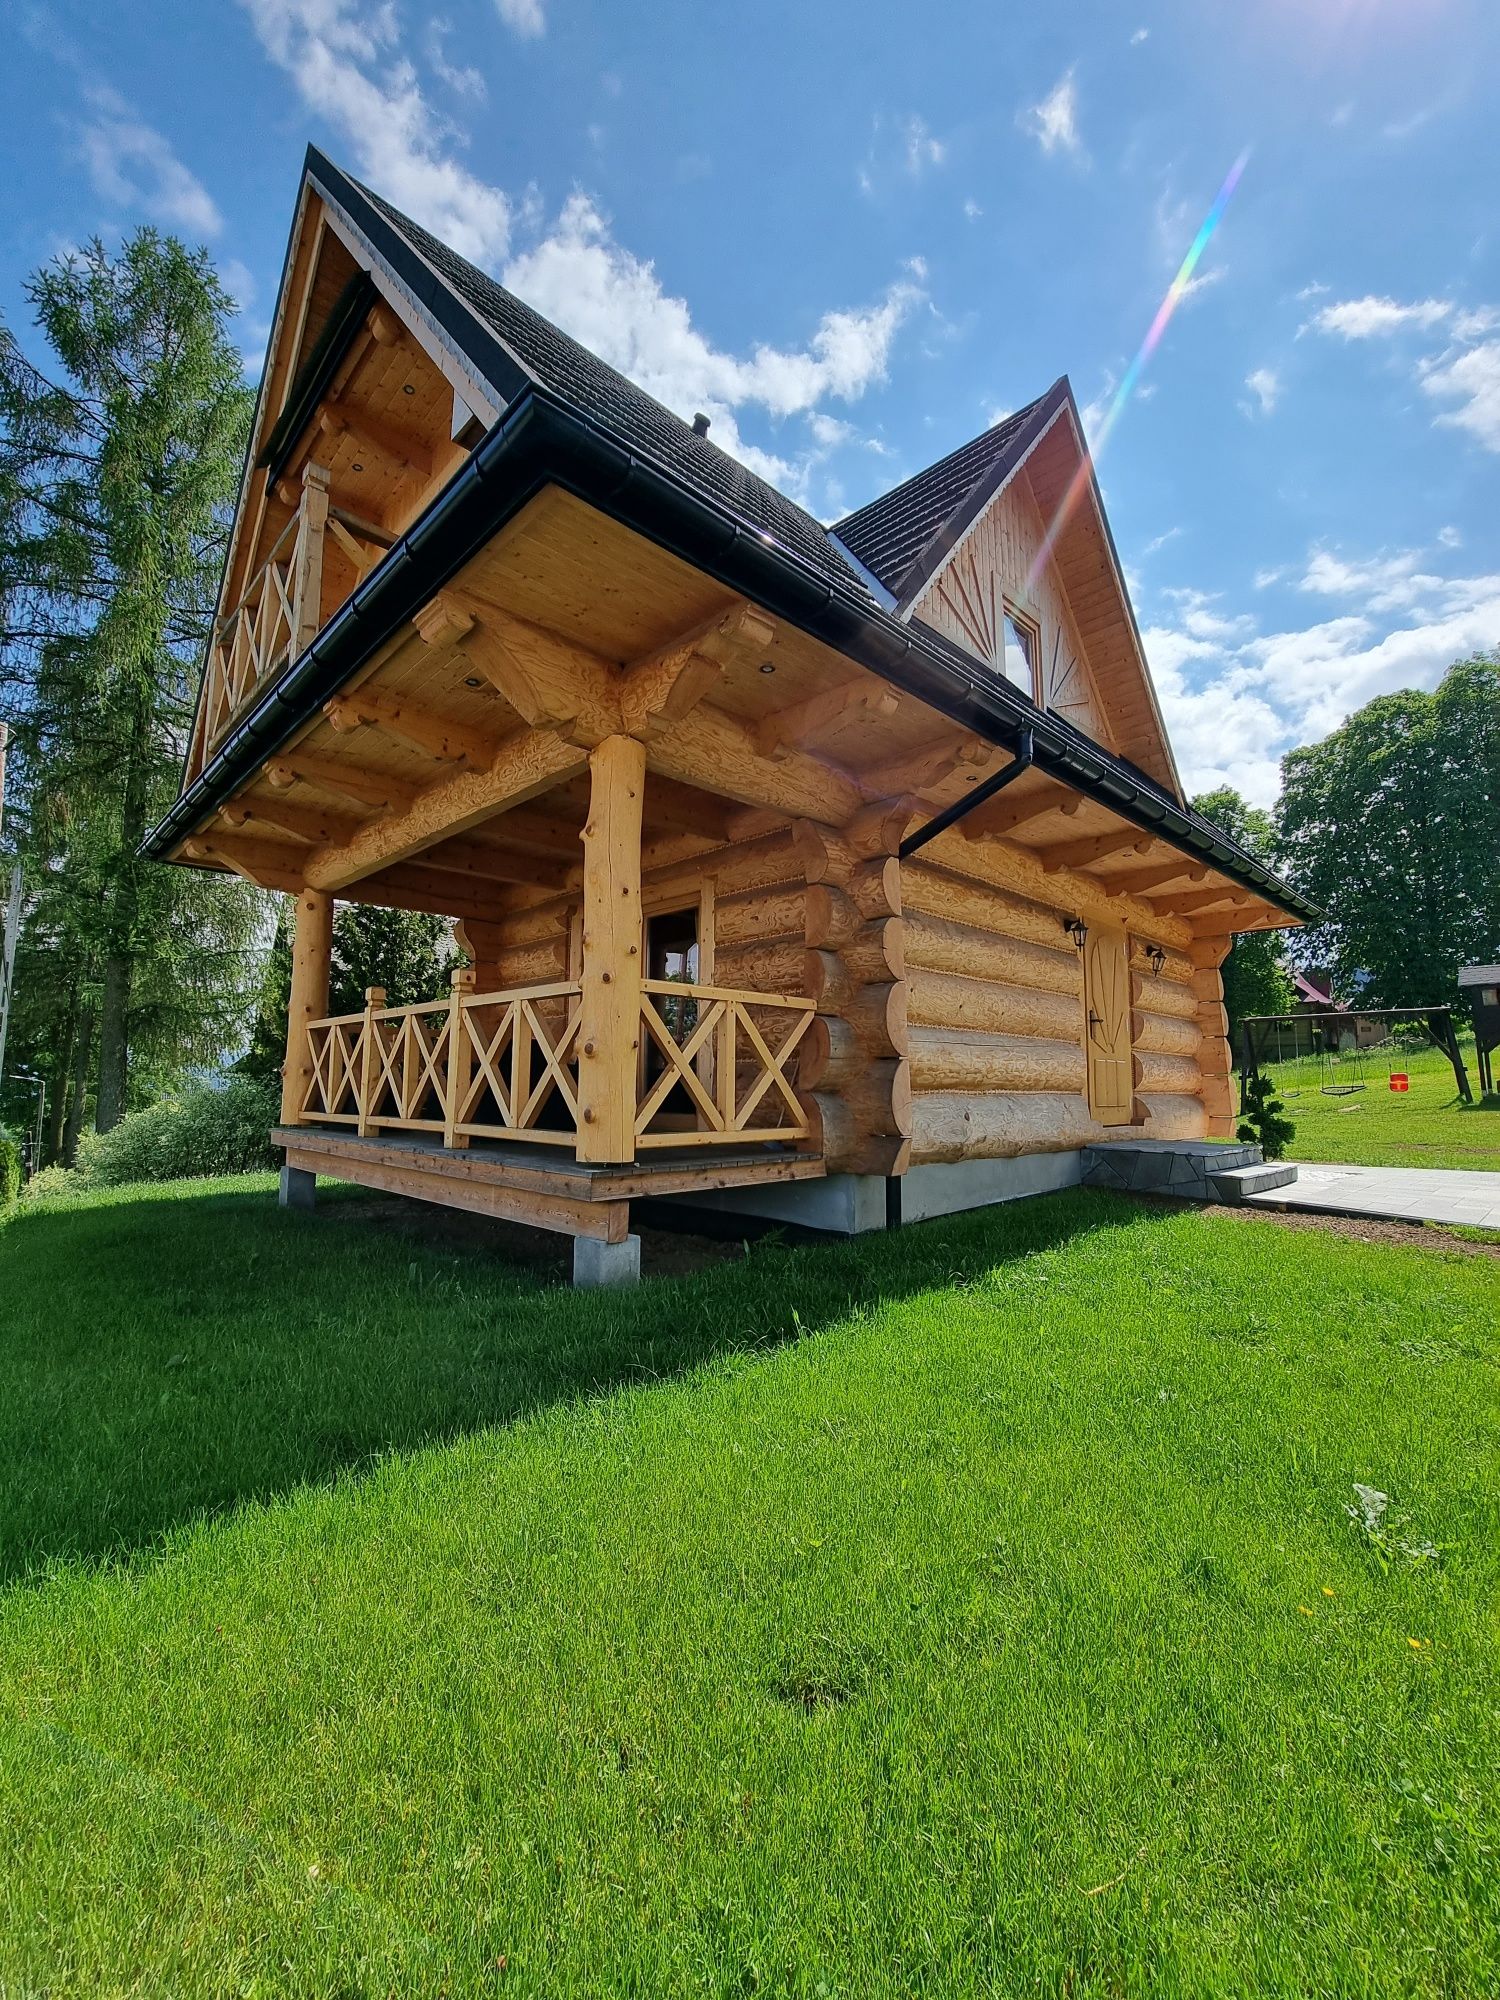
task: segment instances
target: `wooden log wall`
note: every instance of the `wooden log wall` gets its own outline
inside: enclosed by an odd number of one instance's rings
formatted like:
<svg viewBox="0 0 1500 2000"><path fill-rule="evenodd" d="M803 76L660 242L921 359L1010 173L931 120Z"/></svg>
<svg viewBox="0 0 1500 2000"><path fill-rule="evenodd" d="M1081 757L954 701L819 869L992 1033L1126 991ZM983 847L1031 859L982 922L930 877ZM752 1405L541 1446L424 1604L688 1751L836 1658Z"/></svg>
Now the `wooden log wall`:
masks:
<svg viewBox="0 0 1500 2000"><path fill-rule="evenodd" d="M1190 957L1170 948L1159 976L1141 959L1131 981L1135 1119L1128 1127L1099 1127L1089 1114L1086 1091L1082 959L1063 927L1072 910L914 858L901 867L910 1046L912 1163L948 1162L1064 1150L1112 1139L1198 1137L1207 1129L1199 1053L1205 1034Z"/></svg>
<svg viewBox="0 0 1500 2000"><path fill-rule="evenodd" d="M1189 983L1195 1002L1195 1019L1201 1035L1198 1060L1201 1076L1200 1094L1207 1117L1207 1135L1214 1138L1233 1138L1237 1123L1233 1079L1233 1055L1228 1039L1228 1019L1223 1003L1222 966L1232 941L1226 936L1200 939L1188 947Z"/></svg>
<svg viewBox="0 0 1500 2000"><path fill-rule="evenodd" d="M901 867L892 850L899 828L878 823L837 833L808 820L794 827L795 845L806 884L804 991L817 1002L817 1015L804 1045L799 1076L804 1099L813 1113L813 1144L822 1151L828 1171L889 1175L904 1172L910 1156L912 1078L909 1054L905 936L901 894Z"/></svg>

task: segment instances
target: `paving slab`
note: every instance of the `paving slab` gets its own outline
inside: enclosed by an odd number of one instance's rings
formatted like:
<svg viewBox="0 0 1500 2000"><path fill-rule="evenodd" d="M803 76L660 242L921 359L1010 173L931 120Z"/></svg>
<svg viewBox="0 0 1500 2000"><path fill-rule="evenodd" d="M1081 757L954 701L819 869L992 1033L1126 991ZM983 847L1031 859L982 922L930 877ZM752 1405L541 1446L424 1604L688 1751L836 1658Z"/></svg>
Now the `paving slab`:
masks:
<svg viewBox="0 0 1500 2000"><path fill-rule="evenodd" d="M1481 1170L1397 1169L1298 1162L1298 1180L1289 1186L1246 1196L1242 1205L1408 1221L1424 1221L1500 1228L1500 1173Z"/></svg>

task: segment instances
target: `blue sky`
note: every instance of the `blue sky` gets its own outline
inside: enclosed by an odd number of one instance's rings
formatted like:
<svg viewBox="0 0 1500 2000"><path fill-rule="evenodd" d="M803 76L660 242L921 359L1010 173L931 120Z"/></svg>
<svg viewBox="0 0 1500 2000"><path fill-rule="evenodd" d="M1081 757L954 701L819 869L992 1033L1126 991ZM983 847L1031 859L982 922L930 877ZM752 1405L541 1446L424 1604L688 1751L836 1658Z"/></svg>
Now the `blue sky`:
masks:
<svg viewBox="0 0 1500 2000"><path fill-rule="evenodd" d="M710 412L716 436L826 519L867 500L1067 374L1096 424L1232 160L1252 148L1239 190L1103 459L1100 475L1185 778L1195 788L1228 778L1262 801L1274 795L1279 756L1386 688L1433 684L1452 657L1500 641L1500 155L1492 131L1500 74L1500 10L1482 0L1060 0L1050 7L661 0L637 9L590 0L164 0L150 7L18 6L0 93L0 309L25 337L24 274L71 242L153 221L210 244L242 306L238 337L258 370L304 145L310 138L683 412Z"/></svg>

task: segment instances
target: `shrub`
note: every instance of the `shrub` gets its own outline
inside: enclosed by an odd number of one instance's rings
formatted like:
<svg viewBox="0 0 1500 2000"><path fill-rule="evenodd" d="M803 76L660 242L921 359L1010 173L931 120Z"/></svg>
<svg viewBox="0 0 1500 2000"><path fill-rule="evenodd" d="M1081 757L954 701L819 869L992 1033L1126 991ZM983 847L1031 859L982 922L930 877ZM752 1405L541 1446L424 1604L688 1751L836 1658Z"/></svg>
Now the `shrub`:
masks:
<svg viewBox="0 0 1500 2000"><path fill-rule="evenodd" d="M81 1141L73 1186L93 1188L116 1186L129 1182L174 1180L261 1170L277 1164L267 1135L279 1118L279 1086L269 1080L234 1075L220 1088L198 1085L126 1117L109 1133L87 1136Z"/></svg>
<svg viewBox="0 0 1500 2000"><path fill-rule="evenodd" d="M20 1190L22 1171L22 1158L19 1142L4 1128L0 1126L0 1213L16 1201Z"/></svg>
<svg viewBox="0 0 1500 2000"><path fill-rule="evenodd" d="M1237 1134L1240 1140L1259 1145L1266 1161L1281 1160L1295 1132L1294 1123L1283 1115L1286 1106L1275 1095L1271 1079L1261 1071L1254 1071L1245 1079L1242 1088L1241 1119Z"/></svg>
<svg viewBox="0 0 1500 2000"><path fill-rule="evenodd" d="M24 1200L29 1204L55 1198L73 1196L85 1191L85 1183L78 1173L55 1163L39 1170L25 1183Z"/></svg>

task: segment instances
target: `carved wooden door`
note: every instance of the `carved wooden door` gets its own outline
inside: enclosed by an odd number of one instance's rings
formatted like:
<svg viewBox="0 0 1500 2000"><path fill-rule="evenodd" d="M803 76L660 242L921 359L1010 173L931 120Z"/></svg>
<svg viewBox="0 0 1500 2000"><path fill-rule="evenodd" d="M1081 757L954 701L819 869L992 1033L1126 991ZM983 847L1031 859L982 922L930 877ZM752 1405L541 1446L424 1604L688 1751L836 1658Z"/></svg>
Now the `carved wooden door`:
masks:
<svg viewBox="0 0 1500 2000"><path fill-rule="evenodd" d="M1090 926L1084 952L1084 992L1088 1098L1091 1114L1101 1125L1130 1123L1132 1108L1132 1056L1130 1030L1130 996L1126 939L1123 931L1101 926Z"/></svg>

